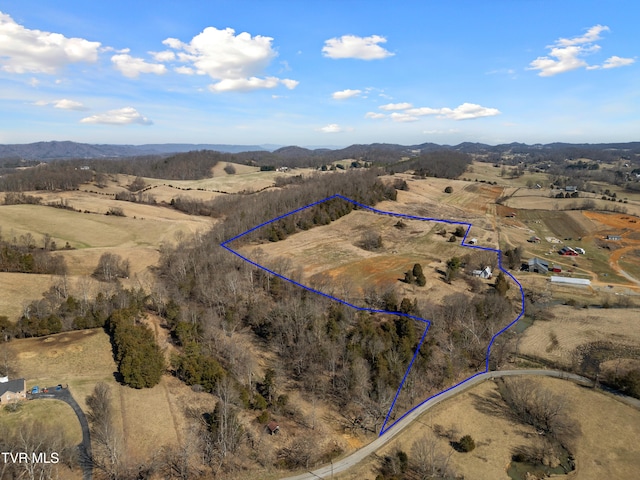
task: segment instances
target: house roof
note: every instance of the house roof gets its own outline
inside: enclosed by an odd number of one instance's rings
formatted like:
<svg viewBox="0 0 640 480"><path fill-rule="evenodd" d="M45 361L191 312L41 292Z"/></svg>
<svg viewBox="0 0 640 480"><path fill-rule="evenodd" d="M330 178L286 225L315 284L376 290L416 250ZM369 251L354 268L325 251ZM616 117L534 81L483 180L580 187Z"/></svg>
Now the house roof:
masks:
<svg viewBox="0 0 640 480"><path fill-rule="evenodd" d="M267 428L272 432L273 432L279 429L279 427L278 423L274 421L270 421L267 425Z"/></svg>
<svg viewBox="0 0 640 480"><path fill-rule="evenodd" d="M26 390L26 381L23 377L23 379L17 379L2 383L0 383L0 396L8 392L16 393L21 392Z"/></svg>

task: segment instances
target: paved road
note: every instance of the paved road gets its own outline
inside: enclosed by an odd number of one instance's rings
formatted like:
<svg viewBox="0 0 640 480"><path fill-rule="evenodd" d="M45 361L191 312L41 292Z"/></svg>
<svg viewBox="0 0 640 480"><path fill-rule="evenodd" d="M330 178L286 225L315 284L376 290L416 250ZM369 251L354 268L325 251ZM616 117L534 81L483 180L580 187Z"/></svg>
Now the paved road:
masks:
<svg viewBox="0 0 640 480"><path fill-rule="evenodd" d="M82 432L82 442L79 446L79 462L83 472L83 480L92 480L92 476L93 470L91 458L91 449L90 432L87 418L67 387L57 391L55 387L49 387L47 393L41 393L35 394L30 397L32 400L41 399L53 399L62 401L70 405L79 420Z"/></svg>
<svg viewBox="0 0 640 480"><path fill-rule="evenodd" d="M484 381L500 377L530 375L553 377L572 381L584 385L594 385L591 380L581 376L561 371L536 369L514 370L496 371L478 374L453 388L443 392L430 399L410 413L382 435L372 442L348 456L334 463L303 474L286 478L285 480L306 480L329 479L334 475L346 471L359 463L391 440L426 411L439 403L456 395Z"/></svg>

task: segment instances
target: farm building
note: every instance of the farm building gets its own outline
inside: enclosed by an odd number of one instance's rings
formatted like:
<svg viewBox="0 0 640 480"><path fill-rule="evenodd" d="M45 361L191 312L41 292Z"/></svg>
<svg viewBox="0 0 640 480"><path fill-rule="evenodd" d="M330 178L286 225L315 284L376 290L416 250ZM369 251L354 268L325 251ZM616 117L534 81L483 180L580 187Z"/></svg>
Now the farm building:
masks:
<svg viewBox="0 0 640 480"><path fill-rule="evenodd" d="M536 258L531 258L528 262L529 271L537 273L547 273L549 269L549 265L546 261Z"/></svg>
<svg viewBox="0 0 640 480"><path fill-rule="evenodd" d="M490 266L486 266L483 270L474 270L472 273L473 276L482 278L487 279L493 278L492 277L492 271Z"/></svg>
<svg viewBox="0 0 640 480"><path fill-rule="evenodd" d="M607 235L606 238L606 240L611 240L618 241L622 239L623 238L619 235Z"/></svg>
<svg viewBox="0 0 640 480"><path fill-rule="evenodd" d="M565 277L557 276L551 276L551 283L557 283L573 285L582 286L590 286L592 282L588 279L578 278Z"/></svg>
<svg viewBox="0 0 640 480"><path fill-rule="evenodd" d="M267 425L267 429L270 434L273 435L278 433L280 429L280 428L277 422L275 421L270 421Z"/></svg>
<svg viewBox="0 0 640 480"><path fill-rule="evenodd" d="M570 247L566 246L564 247L558 251L559 254L565 256L578 256L579 254L573 249Z"/></svg>
<svg viewBox="0 0 640 480"><path fill-rule="evenodd" d="M2 377L3 382L0 382L0 406L6 404L26 399L26 379L18 379L9 381L7 377Z"/></svg>
<svg viewBox="0 0 640 480"><path fill-rule="evenodd" d="M467 243L470 245L474 245L477 244L477 238L471 238Z"/></svg>
<svg viewBox="0 0 640 480"><path fill-rule="evenodd" d="M540 237L535 236L531 236L527 241L530 243L540 243L541 241Z"/></svg>
<svg viewBox="0 0 640 480"><path fill-rule="evenodd" d="M576 192L577 190L577 186L566 186L565 189L566 192Z"/></svg>

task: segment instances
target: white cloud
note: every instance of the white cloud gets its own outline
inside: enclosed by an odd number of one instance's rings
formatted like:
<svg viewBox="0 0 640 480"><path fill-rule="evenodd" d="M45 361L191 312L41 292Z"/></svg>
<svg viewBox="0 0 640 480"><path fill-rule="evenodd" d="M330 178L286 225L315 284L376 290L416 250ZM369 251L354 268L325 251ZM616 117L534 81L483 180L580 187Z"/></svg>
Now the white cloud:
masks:
<svg viewBox="0 0 640 480"><path fill-rule="evenodd" d="M278 54L272 47L273 38L259 35L253 36L246 32L235 34L235 30L228 28L221 30L214 27L207 27L199 34L193 37L190 42L186 43L174 38L164 39L163 44L174 50L177 60L186 65L174 69L177 73L207 75L218 82L209 86L210 90L215 92L232 91L247 91L265 88L273 88L278 85L283 85L287 88L292 89L299 83L295 80L272 77L259 78L266 68Z"/></svg>
<svg viewBox="0 0 640 480"><path fill-rule="evenodd" d="M413 104L404 102L405 103L391 103L379 106L379 108L386 111L401 110L407 109L412 107L412 105Z"/></svg>
<svg viewBox="0 0 640 480"><path fill-rule="evenodd" d="M282 84L288 89L291 90L295 88L299 83L300 82L295 80L289 79L281 79L280 82Z"/></svg>
<svg viewBox="0 0 640 480"><path fill-rule="evenodd" d="M391 119L396 122L414 122L419 120L419 117L406 113L394 112L390 114Z"/></svg>
<svg viewBox="0 0 640 480"><path fill-rule="evenodd" d="M2 58L2 70L11 73L40 73L53 74L61 68L71 63L86 62L93 62L97 60L98 50L101 44L80 38L68 38L61 34L28 29L18 24L8 15L0 12L0 58Z"/></svg>
<svg viewBox="0 0 640 480"><path fill-rule="evenodd" d="M154 64L146 62L141 58L133 57L128 54L118 54L111 57L111 61L114 63L116 68L125 76L129 78L137 78L142 73L151 73L159 75L166 73L167 69L163 64Z"/></svg>
<svg viewBox="0 0 640 480"><path fill-rule="evenodd" d="M54 107L60 109L74 110L81 111L88 109L80 102L67 99L62 99L54 102Z"/></svg>
<svg viewBox="0 0 640 480"><path fill-rule="evenodd" d="M209 85L209 90L213 92L220 92L233 91L244 92L261 89L270 89L282 84L289 89L295 88L299 82L288 79L280 79L276 77L267 77L265 78L252 77L248 78L226 79L214 84Z"/></svg>
<svg viewBox="0 0 640 480"><path fill-rule="evenodd" d="M380 107L386 110L396 110L388 116L395 122L411 122L419 120L419 117L433 115L443 119L462 120L473 119L483 117L499 115L501 113L498 109L485 107L477 104L468 103L464 103L453 109L448 107L438 108L425 107L409 108L411 104L405 103L403 104L392 104L384 105ZM383 114L375 115L372 111L366 114L366 118L384 118Z"/></svg>
<svg viewBox="0 0 640 480"><path fill-rule="evenodd" d="M88 110L82 103L73 100L65 99L60 99L62 100L48 101L42 100L34 102L33 105L40 106L47 106L51 105L55 108L61 109L83 111Z"/></svg>
<svg viewBox="0 0 640 480"><path fill-rule="evenodd" d="M194 75L197 73L196 72L193 68L185 66L179 66L181 67L177 67L173 70L177 73L187 75Z"/></svg>
<svg viewBox="0 0 640 480"><path fill-rule="evenodd" d="M585 54L585 49L580 46L569 46L564 48L557 47L552 49L549 56L539 57L530 63L530 70L540 70L539 76L551 76L584 67L588 67L587 62L577 56Z"/></svg>
<svg viewBox="0 0 640 480"><path fill-rule="evenodd" d="M408 109L406 113L408 113L412 115L420 116L431 115L440 114L442 109L436 109L428 107L421 107L417 108L412 108Z"/></svg>
<svg viewBox="0 0 640 480"><path fill-rule="evenodd" d="M367 37L360 37L352 35L344 35L339 38L333 38L326 40L322 52L324 56L334 59L339 59L350 58L366 60L381 59L395 55L378 44L387 42L386 38L378 35L374 35Z"/></svg>
<svg viewBox="0 0 640 480"><path fill-rule="evenodd" d="M378 119L385 118L386 116L386 115L381 113L375 112L368 112L365 114L365 118Z"/></svg>
<svg viewBox="0 0 640 480"><path fill-rule="evenodd" d="M591 43L601 39L600 34L601 32L610 30L608 26L599 25L595 25L587 30L586 34L582 36L569 39L561 38L557 40L556 45L565 46L570 46Z"/></svg>
<svg viewBox="0 0 640 480"><path fill-rule="evenodd" d="M583 57L597 52L601 49L600 45L593 43L601 38L600 34L605 31L609 31L609 27L601 25L595 25L587 30L584 35L568 39L564 38L558 39L555 44L546 47L551 50L548 55L537 58L530 63L529 70L539 70L538 75L543 77L556 75L581 68L588 70L604 69L615 68L632 64L636 60L629 58L624 58L616 56L609 57L602 65L589 65Z"/></svg>
<svg viewBox="0 0 640 480"><path fill-rule="evenodd" d="M329 124L321 128L318 130L324 133L338 133L344 131L344 130L340 125L336 124Z"/></svg>
<svg viewBox="0 0 640 480"><path fill-rule="evenodd" d="M80 123L96 124L119 125L137 124L144 125L151 125L153 122L139 113L134 107L125 107L124 108L107 111L106 113L91 116L82 119Z"/></svg>
<svg viewBox="0 0 640 480"><path fill-rule="evenodd" d="M338 100L347 99L356 96L358 96L361 92L362 94L362 90L356 89L346 89L341 91L337 91L332 94L332 98Z"/></svg>
<svg viewBox="0 0 640 480"><path fill-rule="evenodd" d="M37 78L33 77L28 81L29 86L34 87L34 88L38 86L40 82Z"/></svg>
<svg viewBox="0 0 640 480"><path fill-rule="evenodd" d="M616 56L612 56L606 60L602 66L603 69L615 68L630 65L635 63L635 59L631 58L624 58Z"/></svg>
<svg viewBox="0 0 640 480"><path fill-rule="evenodd" d="M175 60L176 57L174 52L169 50L164 50L166 51L156 52L149 52L156 61L161 62L169 62Z"/></svg>
<svg viewBox="0 0 640 480"><path fill-rule="evenodd" d="M440 117L442 117L457 120L473 119L483 117L499 115L501 112L495 108L488 108L477 104L464 103L454 109L446 108L441 108L439 112Z"/></svg>

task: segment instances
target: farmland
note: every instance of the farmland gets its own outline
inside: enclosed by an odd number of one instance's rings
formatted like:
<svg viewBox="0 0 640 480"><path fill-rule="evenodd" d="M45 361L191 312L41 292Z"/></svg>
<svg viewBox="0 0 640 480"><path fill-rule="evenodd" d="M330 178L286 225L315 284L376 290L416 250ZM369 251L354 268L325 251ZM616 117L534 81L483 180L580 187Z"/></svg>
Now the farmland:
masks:
<svg viewBox="0 0 640 480"><path fill-rule="evenodd" d="M546 174L528 174L518 179L503 178L492 164L475 163L460 179L417 178L407 172L381 177L383 183L406 182L407 190L398 190L397 199L378 202L376 210L472 224L467 238L488 249L521 247L523 262L535 256L562 267L562 274L591 279L591 287L553 286L545 275L511 270L526 292L544 299L544 308L511 338L503 369L524 366L537 361L574 369L577 349L597 341L619 345L621 354L602 363L602 372L629 371L638 359L625 354L640 346L637 304L639 274L640 228L633 213L636 200L630 197L627 213L562 209L570 199L550 199L548 190L525 187L529 180L549 183ZM130 276L117 280L122 288L141 288L159 298L167 293L156 277L163 249L200 238L225 219L186 214L170 207L171 200L180 196L204 202L226 195L276 189L274 182L283 172L260 172L258 168L235 164L236 175L229 175L217 164L210 179L196 180L143 179L153 200L146 203L115 200L114 195L125 190L135 177L112 174L101 188L90 182L67 192L30 192L49 202L70 208L54 208L43 205L1 205L3 239L32 235L39 246L51 234L68 268L67 276L0 272L0 287L8 294L0 298L0 313L14 322L24 313L27 305L55 285L77 298L93 298L100 293L110 296L118 287L91 276L103 253L113 253L130 262ZM278 241L260 241L239 246L240 253L275 271L324 292L363 307L371 290L394 290L399 299L410 298L425 312L435 315L446 298L474 298L472 292L493 293L495 280L470 279L470 270L498 261L495 253L476 258L479 251L461 246L461 236L454 236L457 224L397 217L357 209L330 223L296 232ZM212 412L220 397L191 388L167 371L154 388L137 390L118 383L110 338L102 329L91 329L35 338L14 339L8 345L15 373L28 379L28 386L65 383L83 408L96 383L104 382L112 388L116 425L132 464L142 464L164 445L177 448L193 440L193 412ZM290 404L268 412L281 423L282 436L267 439L257 418L261 412L238 407L245 401L234 398L244 430L261 448L259 455L245 446L242 452L264 467L265 478L281 474L283 449L300 447L305 436L315 465L351 452L372 440L377 431L355 428L348 409L337 410L329 393L310 394L303 378L291 378L280 365L277 370L279 392ZM501 478L510 459L510 444L532 435L502 418L495 418L477 409L478 397L492 397L494 385L487 383L441 406L412 426L413 436L437 424L451 430L464 425L480 443L473 457L454 452L451 464L468 477ZM275 365L278 357L251 328L238 321L236 306L220 308L220 295L261 299L255 278L255 292L234 291L241 276L251 277L245 266L221 273L229 281L228 292L208 291L209 307L189 311L189 321L195 324L205 318L213 323L197 333L224 355L225 367L247 361L245 374L250 388L261 384L267 371ZM596 448L590 439L597 421L586 421L593 405L612 410L612 421L624 423L637 414L602 394L540 379L541 384L574 393L583 432L577 452L579 459L590 458ZM136 321L150 325L168 360L183 350L165 319L154 310ZM622 450L617 460L607 457L594 469L612 469L623 474L636 466L631 454ZM468 255L469 264L452 283L446 282L447 260ZM426 287L401 281L417 262L426 275ZM342 478L374 477L375 465L366 465ZM564 245L584 248L586 255L562 257L556 253ZM409 451L413 437L403 436L379 455L384 456L398 446ZM426 342L432 364L438 364L434 344L446 344L443 336ZM362 248L368 231L380 236L379 248ZM445 377L449 384L462 379L468 364ZM375 328L389 328L390 319L369 317ZM289 170L286 175L314 176L314 169ZM24 414L36 417L44 414L30 403ZM507 296L518 304L519 291L512 287ZM391 353L383 359L390 365L400 362ZM322 343L321 355L338 355ZM419 372L426 377L433 374L430 365ZM317 375L326 384L331 383L327 372ZM620 235L620 241L607 241L605 236ZM540 243L527 242L532 235L541 238ZM442 359L444 372L453 367ZM407 404L415 404L423 398L412 398ZM307 308L303 295L299 308ZM122 215L106 214L121 209ZM372 342L366 348L381 348ZM69 429L71 438L79 432Z"/></svg>

